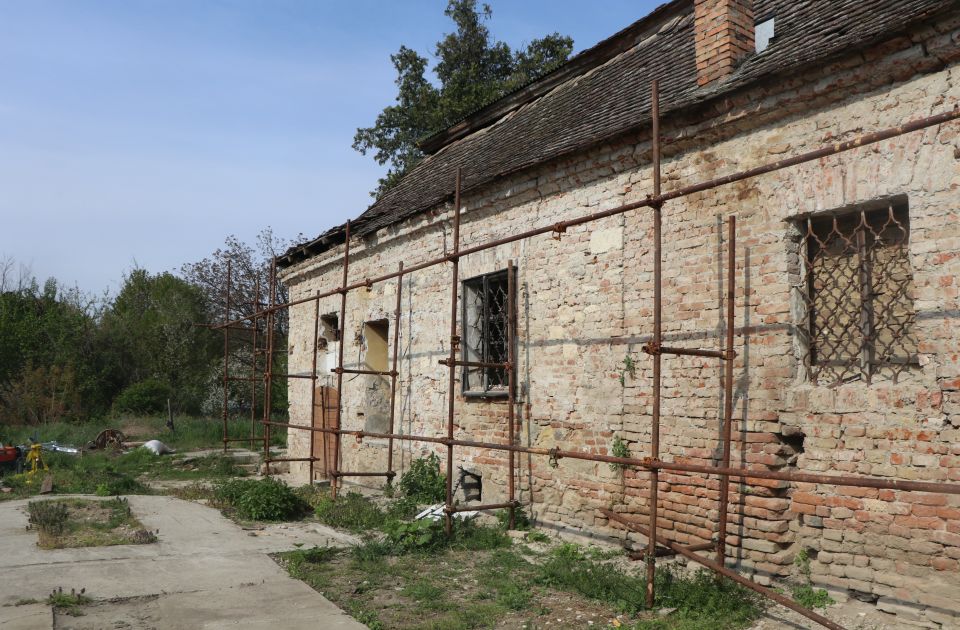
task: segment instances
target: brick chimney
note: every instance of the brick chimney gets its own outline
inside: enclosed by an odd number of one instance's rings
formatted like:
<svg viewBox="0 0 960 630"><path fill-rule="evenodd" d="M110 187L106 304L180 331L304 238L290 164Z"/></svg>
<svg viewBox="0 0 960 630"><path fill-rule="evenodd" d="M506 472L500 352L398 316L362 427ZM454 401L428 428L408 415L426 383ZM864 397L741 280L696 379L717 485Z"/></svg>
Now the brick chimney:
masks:
<svg viewBox="0 0 960 630"><path fill-rule="evenodd" d="M695 0L695 44L698 85L705 86L732 73L737 66L749 55L755 52L754 23L752 0Z"/></svg>

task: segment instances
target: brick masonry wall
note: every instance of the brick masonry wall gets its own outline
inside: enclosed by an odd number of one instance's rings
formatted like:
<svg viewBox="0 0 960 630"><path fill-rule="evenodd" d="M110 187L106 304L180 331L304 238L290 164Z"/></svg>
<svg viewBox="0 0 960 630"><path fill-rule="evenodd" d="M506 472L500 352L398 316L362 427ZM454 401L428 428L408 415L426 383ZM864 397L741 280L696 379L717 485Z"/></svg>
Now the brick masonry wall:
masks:
<svg viewBox="0 0 960 630"><path fill-rule="evenodd" d="M953 123L666 204L664 211L664 340L671 345L714 348L721 344L725 215L738 217L734 464L763 469L862 473L908 479L960 481L960 205L960 125ZM508 258L518 264L518 416L521 443L608 454L614 435L623 437L637 457L649 453L650 360L639 352L652 328L651 217L642 209L571 230L558 240L545 235L462 258L461 279L505 268ZM956 623L960 608L960 497L771 482L733 485L728 560L761 581L791 575L796 552L809 549L814 582L875 599L888 610L920 611L928 622ZM955 21L925 28L861 54L708 105L684 119L667 115L664 191L954 107L960 98L956 65L960 25ZM902 194L909 197L917 333L922 365L893 381L849 382L833 389L808 382L796 340L797 243L790 217ZM506 179L465 197L461 234L464 247L643 198L650 192L649 142L641 133ZM437 436L445 433L447 369L437 363L449 352L450 272L448 266L438 266L404 277L396 429L402 433ZM603 463L519 457L519 495L542 525L568 533L643 542L607 522L597 511L600 506L646 515L647 475L638 471L615 472ZM711 359L664 357L661 451L665 459L703 464L718 463L723 367ZM351 248L351 282L438 256L452 249L449 205L388 229ZM664 473L660 494L663 534L684 544L708 541L716 530L717 480ZM344 334L346 367L360 367L365 349L358 334L364 322L393 317L396 281L349 293ZM456 437L486 441L506 441L505 402L465 399L458 391ZM294 300L339 286L341 250L332 250L283 272ZM505 453L457 448L456 463L483 473L484 501L505 500ZM291 309L290 371L310 372L313 305ZM385 470L386 442L343 438L346 470ZM363 428L363 383L344 377L344 427ZM297 379L290 384L291 421L309 424L310 385ZM395 466L401 473L412 459L440 447L404 441L395 445ZM309 432L290 431L289 445L293 457L308 453ZM339 312L339 297L322 300L320 314ZM623 373L627 355L637 361L635 374ZM322 366L320 382L332 385L336 379ZM306 480L305 464L292 468Z"/></svg>

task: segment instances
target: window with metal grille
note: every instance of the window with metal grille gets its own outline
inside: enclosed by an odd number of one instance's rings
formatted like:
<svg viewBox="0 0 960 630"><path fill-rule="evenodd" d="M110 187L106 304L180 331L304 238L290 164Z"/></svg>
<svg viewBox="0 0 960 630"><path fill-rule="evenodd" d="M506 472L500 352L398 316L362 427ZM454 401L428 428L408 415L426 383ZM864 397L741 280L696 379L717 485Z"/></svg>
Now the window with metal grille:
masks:
<svg viewBox="0 0 960 630"><path fill-rule="evenodd" d="M508 361L508 344L512 342L509 330L508 301L508 283L507 270L472 278L463 282L463 356L465 361L489 363L504 363ZM502 367L464 367L462 374L462 390L467 395L494 396L508 396L508 383L506 369Z"/></svg>
<svg viewBox="0 0 960 630"><path fill-rule="evenodd" d="M804 323L799 328L806 347L806 363L811 380L817 383L835 385L860 378L869 383L876 375L884 375L896 381L901 373L917 363L917 341L914 335L913 276L909 256L909 213L906 198L899 197L883 204L803 218L800 223L801 295L804 301Z"/></svg>

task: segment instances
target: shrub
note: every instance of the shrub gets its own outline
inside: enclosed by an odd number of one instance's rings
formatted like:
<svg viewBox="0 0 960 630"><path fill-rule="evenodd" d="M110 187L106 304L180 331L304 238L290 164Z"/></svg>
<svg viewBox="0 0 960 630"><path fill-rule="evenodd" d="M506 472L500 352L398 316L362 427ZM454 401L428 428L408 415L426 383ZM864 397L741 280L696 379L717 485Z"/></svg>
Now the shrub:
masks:
<svg viewBox="0 0 960 630"><path fill-rule="evenodd" d="M440 459L435 453L431 453L426 457L417 459L412 461L409 469L400 479L399 486L405 496L421 503L434 503L444 501L446 497L446 476L440 472Z"/></svg>
<svg viewBox="0 0 960 630"><path fill-rule="evenodd" d="M397 553L403 553L436 549L445 545L447 541L442 520L435 521L431 519L423 519L410 522L398 521L389 524L385 527L386 539L391 548Z"/></svg>
<svg viewBox="0 0 960 630"><path fill-rule="evenodd" d="M514 529L520 531L528 531L531 527L531 522L525 510L521 506L514 507ZM498 523L503 530L509 528L510 514L510 509L503 509L496 512Z"/></svg>
<svg viewBox="0 0 960 630"><path fill-rule="evenodd" d="M119 394L114 401L113 406L114 412L123 412L147 414L164 412L167 407L167 401L172 395L171 388L165 383L157 379L152 378L130 385Z"/></svg>
<svg viewBox="0 0 960 630"><path fill-rule="evenodd" d="M420 509L416 501L409 497L403 497L394 501L387 506L385 511L387 518L397 520L410 519L417 515Z"/></svg>
<svg viewBox="0 0 960 630"><path fill-rule="evenodd" d="M301 516L308 507L285 482L270 477L257 480L235 479L218 484L214 490L214 500L233 508L239 517L251 520L278 521L287 520Z"/></svg>

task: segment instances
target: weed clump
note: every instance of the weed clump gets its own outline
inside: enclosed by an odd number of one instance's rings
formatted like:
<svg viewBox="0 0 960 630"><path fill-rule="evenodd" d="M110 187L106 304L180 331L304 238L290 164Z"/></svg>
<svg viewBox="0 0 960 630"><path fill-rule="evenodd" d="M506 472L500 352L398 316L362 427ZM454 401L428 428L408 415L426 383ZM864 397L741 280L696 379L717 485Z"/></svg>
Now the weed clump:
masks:
<svg viewBox="0 0 960 630"><path fill-rule="evenodd" d="M522 507L518 506L514 508L514 529L520 531L527 531L531 529L531 522L529 516ZM510 509L501 509L496 512L496 516L499 526L503 529L509 529L510 513Z"/></svg>
<svg viewBox="0 0 960 630"><path fill-rule="evenodd" d="M431 453L426 457L413 460L408 471L403 474L399 482L399 486L404 496L420 503L436 503L446 500L446 476L440 472L440 459L435 453Z"/></svg>
<svg viewBox="0 0 960 630"><path fill-rule="evenodd" d="M794 558L794 564L800 576L800 583L793 586L791 592L793 599L802 606L812 609L817 608L824 608L835 603L826 590L814 588L812 584L809 552L805 549L801 549Z"/></svg>
<svg viewBox="0 0 960 630"><path fill-rule="evenodd" d="M49 594L46 603L56 608L58 612L72 616L82 616L81 607L92 602L92 598L85 595L85 589L81 589L78 593L75 589L71 589L70 593L65 593L61 587Z"/></svg>
<svg viewBox="0 0 960 630"><path fill-rule="evenodd" d="M371 540L364 544L373 547L368 550L384 555L400 555L410 553L439 551L447 548L476 551L491 550L510 546L510 539L500 527L475 524L473 520L454 519L452 536L447 537L443 520L434 520L427 518L413 521L392 520L386 523L383 529L386 536L383 541ZM363 552L358 552L362 555L373 555Z"/></svg>
<svg viewBox="0 0 960 630"><path fill-rule="evenodd" d="M259 480L243 479L234 479L219 483L214 487L213 497L216 502L227 508L234 510L240 518L263 521L282 521L301 517L307 510L307 504L283 481L268 477Z"/></svg>
<svg viewBox="0 0 960 630"><path fill-rule="evenodd" d="M315 502L314 509L315 514L320 521L329 526L347 530L356 533L377 529L383 526L387 515L370 499L357 492L348 492L334 499L328 494L323 495Z"/></svg>
<svg viewBox="0 0 960 630"><path fill-rule="evenodd" d="M632 455L629 446L629 444L618 435L613 438L611 449L611 455L615 457L624 458L630 458ZM630 468L629 465L616 463L609 464L611 470L615 472L620 472Z"/></svg>
<svg viewBox="0 0 960 630"><path fill-rule="evenodd" d="M58 501L31 501L28 505L28 521L31 527L36 528L41 537L56 538L62 535L66 528L69 513L67 505Z"/></svg>

